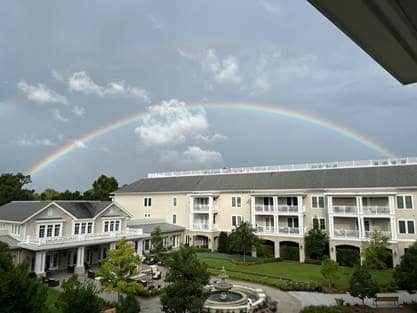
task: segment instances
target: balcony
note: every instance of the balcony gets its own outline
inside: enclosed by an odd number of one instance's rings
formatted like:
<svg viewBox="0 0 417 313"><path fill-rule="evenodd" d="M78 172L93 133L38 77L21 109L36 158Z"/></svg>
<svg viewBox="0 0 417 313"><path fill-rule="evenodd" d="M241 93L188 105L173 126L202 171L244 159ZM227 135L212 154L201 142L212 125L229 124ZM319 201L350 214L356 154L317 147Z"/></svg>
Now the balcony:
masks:
<svg viewBox="0 0 417 313"><path fill-rule="evenodd" d="M386 206L363 206L363 212L364 214L375 215L379 215L390 214L390 208Z"/></svg>
<svg viewBox="0 0 417 313"><path fill-rule="evenodd" d="M271 213L275 212L274 206L272 205L256 204L255 207L255 212L260 213Z"/></svg>
<svg viewBox="0 0 417 313"><path fill-rule="evenodd" d="M391 231L379 231L381 234L389 238L390 239L392 239L392 235ZM374 232L375 231L365 231L365 238L372 238L372 236Z"/></svg>
<svg viewBox="0 0 417 313"><path fill-rule="evenodd" d="M256 232L261 233L274 233L275 231L275 230L274 226L257 226L256 228Z"/></svg>
<svg viewBox="0 0 417 313"><path fill-rule="evenodd" d="M193 206L193 210L196 211L209 211L209 205L207 204L194 204Z"/></svg>
<svg viewBox="0 0 417 313"><path fill-rule="evenodd" d="M207 223L193 223L192 228L193 230L202 231L214 231L218 229L218 226L214 224L210 227L211 226Z"/></svg>
<svg viewBox="0 0 417 313"><path fill-rule="evenodd" d="M279 227L279 233L281 234L292 235L296 235L300 234L300 228L298 227Z"/></svg>
<svg viewBox="0 0 417 313"><path fill-rule="evenodd" d="M295 213L299 212L299 207L297 206L278 206L278 212L283 213Z"/></svg>
<svg viewBox="0 0 417 313"><path fill-rule="evenodd" d="M334 237L341 238L359 238L359 230L351 230L335 229L334 232Z"/></svg>
<svg viewBox="0 0 417 313"><path fill-rule="evenodd" d="M351 205L334 205L333 208L333 213L336 214L348 215L349 214L356 214L358 213L358 209L357 206Z"/></svg>

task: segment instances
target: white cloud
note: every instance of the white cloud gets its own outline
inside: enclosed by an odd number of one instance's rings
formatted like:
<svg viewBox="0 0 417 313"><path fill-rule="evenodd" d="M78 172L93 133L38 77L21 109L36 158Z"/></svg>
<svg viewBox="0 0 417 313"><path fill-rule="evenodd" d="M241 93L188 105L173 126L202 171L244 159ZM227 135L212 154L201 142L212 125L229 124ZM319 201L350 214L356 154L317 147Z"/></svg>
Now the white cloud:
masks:
<svg viewBox="0 0 417 313"><path fill-rule="evenodd" d="M203 134L199 134L195 136L195 139L199 140L206 143L210 143L218 141L227 139L228 138L224 135L222 134L216 133L211 135L209 134L207 135Z"/></svg>
<svg viewBox="0 0 417 313"><path fill-rule="evenodd" d="M163 23L160 19L155 17L154 15L150 14L148 15L148 19L149 19L151 23L154 28L159 30L160 29L164 28L164 24Z"/></svg>
<svg viewBox="0 0 417 313"><path fill-rule="evenodd" d="M54 78L56 80L60 82L64 82L65 80L64 75L61 75L63 74L55 70L52 70L51 73L52 78Z"/></svg>
<svg viewBox="0 0 417 313"><path fill-rule="evenodd" d="M208 130L209 125L204 108L187 108L186 103L173 99L168 101L164 101L159 105L151 106L148 110L152 113L144 119L143 124L135 129L135 131L139 136L143 144L147 146L156 146L173 145L184 142L188 138L193 137L200 133Z"/></svg>
<svg viewBox="0 0 417 313"><path fill-rule="evenodd" d="M44 84L32 85L28 84L25 80L21 80L18 84L18 88L22 91L27 99L34 102L42 104L47 103L56 103L67 104L68 102L65 96L59 94L43 85Z"/></svg>
<svg viewBox="0 0 417 313"><path fill-rule="evenodd" d="M72 109L71 111L74 115L82 117L83 115L84 117L85 112L85 108L80 106L75 105Z"/></svg>
<svg viewBox="0 0 417 313"><path fill-rule="evenodd" d="M223 163L223 159L221 153L217 151L209 150L204 150L197 146L191 146L187 148L187 150L183 152L184 160L185 163L198 164L204 164L208 165L220 163Z"/></svg>
<svg viewBox="0 0 417 313"><path fill-rule="evenodd" d="M74 141L74 143L78 148L85 149L86 147L86 145L81 141L76 140L78 141Z"/></svg>
<svg viewBox="0 0 417 313"><path fill-rule="evenodd" d="M258 2L262 8L270 14L275 16L279 16L281 13L281 8L279 4L278 4L276 0L272 1L268 0L258 0Z"/></svg>
<svg viewBox="0 0 417 313"><path fill-rule="evenodd" d="M44 146L46 147L55 146L57 143L48 138L37 138L33 135L23 134L12 141L16 145L22 147L27 147Z"/></svg>
<svg viewBox="0 0 417 313"><path fill-rule="evenodd" d="M52 111L52 115L54 119L60 122L67 122L70 120L62 116L61 112L57 109L53 109Z"/></svg>
<svg viewBox="0 0 417 313"><path fill-rule="evenodd" d="M109 83L105 86L101 86L91 79L85 71L80 71L72 74L68 81L69 87L72 91L80 92L80 93L97 95L101 97L120 95L133 97L142 99L144 102L149 103L150 99L149 93L145 89L128 85L124 81L112 82Z"/></svg>
<svg viewBox="0 0 417 313"><path fill-rule="evenodd" d="M202 61L202 66L213 75L214 80L219 84L229 83L232 84L239 84L242 80L239 69L239 64L237 58L231 55L230 55L223 59L219 59L214 49L209 49L206 53L205 57Z"/></svg>

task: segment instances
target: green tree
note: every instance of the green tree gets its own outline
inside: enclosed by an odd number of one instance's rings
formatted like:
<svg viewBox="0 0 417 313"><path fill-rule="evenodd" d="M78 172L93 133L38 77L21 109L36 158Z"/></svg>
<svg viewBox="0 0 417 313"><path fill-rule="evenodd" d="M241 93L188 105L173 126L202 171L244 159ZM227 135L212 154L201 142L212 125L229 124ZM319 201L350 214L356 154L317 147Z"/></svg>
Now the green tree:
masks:
<svg viewBox="0 0 417 313"><path fill-rule="evenodd" d="M329 254L328 250L329 244L329 239L327 233L319 229L318 220L317 218L313 218L313 228L306 233L305 238L305 252L308 258L316 260L321 260L324 256Z"/></svg>
<svg viewBox="0 0 417 313"><path fill-rule="evenodd" d="M374 298L378 290L378 286L371 274L369 270L364 266L356 266L353 273L349 283L350 289L349 293L354 297L359 297L362 301L364 305L364 298Z"/></svg>
<svg viewBox="0 0 417 313"><path fill-rule="evenodd" d="M156 227L151 233L151 240L152 248L152 252L157 260L159 261L161 258L161 256L163 248L163 242L162 235L160 227Z"/></svg>
<svg viewBox="0 0 417 313"><path fill-rule="evenodd" d="M410 291L417 290L417 242L416 242L406 250L408 251L401 257L400 265L399 263L395 268L394 273L394 279L399 288Z"/></svg>
<svg viewBox="0 0 417 313"><path fill-rule="evenodd" d="M171 313L177 313L200 312L201 309L206 299L206 295L204 287L209 283L209 275L206 264L200 262L197 257L195 251L192 247L184 247L182 246L179 251L175 252L167 260L168 271L165 280L169 284L163 288L160 299L164 312Z"/></svg>
<svg viewBox="0 0 417 313"><path fill-rule="evenodd" d="M140 307L139 302L136 296L132 294L127 294L126 296L121 298L118 303L116 307L116 309L117 313L136 313L140 312Z"/></svg>
<svg viewBox="0 0 417 313"><path fill-rule="evenodd" d="M218 252L223 253L227 253L228 251L228 236L227 232L222 232L224 231L220 232L218 239L218 249L217 247Z"/></svg>
<svg viewBox="0 0 417 313"><path fill-rule="evenodd" d="M392 257L389 248L389 238L378 231L374 231L369 241L363 243L362 251L363 251L364 264L368 269L373 270L379 270L386 269L388 263Z"/></svg>
<svg viewBox="0 0 417 313"><path fill-rule="evenodd" d="M109 177L105 175L102 175L96 179L93 183L92 185L92 189L89 190L85 192L83 196L85 200L99 200L106 201L110 200L110 194L116 190L118 189L118 184L117 180L113 176Z"/></svg>
<svg viewBox="0 0 417 313"><path fill-rule="evenodd" d="M7 247L0 245L0 305L2 313L10 313L23 312L27 313L48 312L47 302L47 287L42 284L39 279L30 276L26 264L23 264L15 266Z"/></svg>
<svg viewBox="0 0 417 313"><path fill-rule="evenodd" d="M334 281L338 279L339 275L339 265L333 260L332 260L328 257L324 257L321 266L321 273L324 278L328 283L328 284L329 289Z"/></svg>
<svg viewBox="0 0 417 313"><path fill-rule="evenodd" d="M59 200L61 196L61 194L60 192L56 190L51 188L46 188L42 193L37 196L37 199L42 200Z"/></svg>
<svg viewBox="0 0 417 313"><path fill-rule="evenodd" d="M19 201L34 200L34 190L23 189L23 186L27 184L31 183L31 179L29 175L24 175L20 173L15 174L11 173L0 174L0 206L11 201L16 201L21 200Z"/></svg>
<svg viewBox="0 0 417 313"><path fill-rule="evenodd" d="M61 313L71 313L75 312L80 313L100 313L103 308L103 300L98 296L99 290L93 283L89 282L81 283L76 275L73 275L67 280L62 283L63 292L59 294L58 299L56 305Z"/></svg>
<svg viewBox="0 0 417 313"><path fill-rule="evenodd" d="M126 241L126 239L122 239L116 244L116 248L109 250L106 257L97 273L97 275L101 277L101 284L106 290L118 293L119 299L121 293L127 294L140 292L143 288L137 281L132 279L133 276L137 276L139 274L141 265L141 259L136 254L133 246Z"/></svg>
<svg viewBox="0 0 417 313"><path fill-rule="evenodd" d="M261 243L259 239L255 234L255 229L252 228L249 223L245 222L236 228L232 230L232 232L229 236L229 246L231 251L237 253L243 253L243 259L246 263L246 256L247 252L251 252L253 248L260 247Z"/></svg>

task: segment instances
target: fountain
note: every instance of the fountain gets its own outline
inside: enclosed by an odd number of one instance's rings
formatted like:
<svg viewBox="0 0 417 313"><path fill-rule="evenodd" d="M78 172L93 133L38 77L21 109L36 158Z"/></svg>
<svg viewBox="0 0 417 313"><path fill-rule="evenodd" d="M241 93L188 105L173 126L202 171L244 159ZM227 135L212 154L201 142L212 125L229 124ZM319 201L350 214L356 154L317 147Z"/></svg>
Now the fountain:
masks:
<svg viewBox="0 0 417 313"><path fill-rule="evenodd" d="M235 285L226 280L228 277L223 266L219 276L219 281L215 282L211 285L208 285L209 295L204 305L204 311L212 313L221 312L236 313L248 310L248 305L252 310L265 304L266 296L262 289L255 289L239 285Z"/></svg>

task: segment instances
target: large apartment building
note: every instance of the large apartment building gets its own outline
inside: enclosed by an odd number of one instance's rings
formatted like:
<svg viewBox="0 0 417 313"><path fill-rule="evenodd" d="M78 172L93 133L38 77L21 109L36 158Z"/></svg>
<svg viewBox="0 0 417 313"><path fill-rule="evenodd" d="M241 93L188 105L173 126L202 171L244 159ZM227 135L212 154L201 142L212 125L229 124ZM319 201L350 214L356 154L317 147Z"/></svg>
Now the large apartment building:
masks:
<svg viewBox="0 0 417 313"><path fill-rule="evenodd" d="M393 160L339 162L329 163L274 166L182 172L155 173L121 188L113 194L113 200L120 206L125 208L137 219L150 222L155 219L185 227L183 241L190 244L216 249L218 237L221 231L229 232L243 221L250 222L259 236L272 246L276 257L280 256L280 247L288 245L298 246L300 262L304 262L304 235L313 226L313 220L317 219L320 228L329 233L331 258L336 259L337 249L342 248L361 249L363 242L369 239L373 231L378 230L389 236L394 265L399 263L400 258L408 247L416 240L417 158Z"/></svg>

